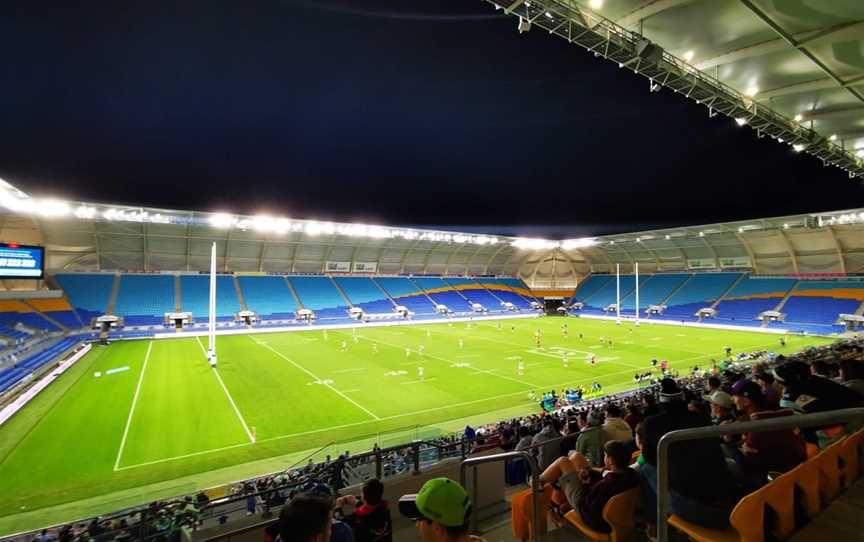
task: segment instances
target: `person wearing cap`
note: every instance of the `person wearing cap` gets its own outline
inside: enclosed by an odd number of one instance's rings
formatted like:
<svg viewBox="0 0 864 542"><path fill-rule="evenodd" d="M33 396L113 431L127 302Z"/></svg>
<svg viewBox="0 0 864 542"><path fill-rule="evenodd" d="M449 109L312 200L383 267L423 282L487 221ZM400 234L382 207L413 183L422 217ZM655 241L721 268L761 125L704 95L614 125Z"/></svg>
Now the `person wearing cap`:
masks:
<svg viewBox="0 0 864 542"><path fill-rule="evenodd" d="M727 393L718 389L712 393L703 397L710 406L711 420L714 425L719 425L736 421L736 419L733 413L734 405L732 397Z"/></svg>
<svg viewBox="0 0 864 542"><path fill-rule="evenodd" d="M722 528L728 524L729 513L739 497L738 491L726 467L726 461L721 449L720 439L713 438L673 444L669 450L668 465L669 465L670 511L686 520L699 525L712 528ZM660 413L644 419L645 437L643 445L644 465L640 468L642 509L651 530L656 524L657 494L657 446L661 437L671 431L705 426L710 423L707 418L688 410L681 390L673 379L665 378L660 382Z"/></svg>
<svg viewBox="0 0 864 542"><path fill-rule="evenodd" d="M576 444L576 450L587 459L591 467L603 467L603 461L604 445L609 439L602 426L603 420L599 410L592 410L587 415L585 419L586 423L580 432Z"/></svg>
<svg viewBox="0 0 864 542"><path fill-rule="evenodd" d="M768 472L786 472L807 460L804 440L801 435L790 429L786 430L755 432L745 434L735 455L735 459L743 477L745 485L757 487L766 484ZM753 421L790 416L795 413L790 409L771 410L768 400L759 385L751 381L746 381L742 386L738 386L733 395L733 400L737 409L745 420Z"/></svg>
<svg viewBox="0 0 864 542"><path fill-rule="evenodd" d="M468 533L469 521L472 508L470 499L464 488L456 482L447 478L434 478L427 481L417 494L403 495L399 501L399 510L402 515L416 521L421 539L425 542L475 542L483 540Z"/></svg>

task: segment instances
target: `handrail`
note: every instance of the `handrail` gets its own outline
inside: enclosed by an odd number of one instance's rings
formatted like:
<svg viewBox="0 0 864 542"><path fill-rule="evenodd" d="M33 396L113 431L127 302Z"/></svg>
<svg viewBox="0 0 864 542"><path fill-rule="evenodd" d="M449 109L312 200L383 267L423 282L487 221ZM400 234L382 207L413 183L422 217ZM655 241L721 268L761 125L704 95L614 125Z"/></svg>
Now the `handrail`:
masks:
<svg viewBox="0 0 864 542"><path fill-rule="evenodd" d="M539 469L535 458L529 453L525 451L512 451L484 456L468 458L463 461L460 467L460 482L465 488L466 480L466 469L474 465L473 475L473 486L471 490L472 506L476 506L478 489L478 476L476 466L482 464L516 458L524 459L527 463L531 474L530 478L532 494L532 522L530 532L532 541L537 541L537 531L540 520L539 497L540 490L539 479ZM478 515L476 508L471 515L470 522L471 532L477 532Z"/></svg>
<svg viewBox="0 0 864 542"><path fill-rule="evenodd" d="M657 447L657 534L659 542L668 542L668 527L667 516L669 503L668 460L669 450L671 443L711 438L727 435L734 435L750 432L760 432L807 427L813 427L829 425L856 420L864 420L864 408L851 408L833 411L746 422L739 422L715 426L669 431L659 441Z"/></svg>

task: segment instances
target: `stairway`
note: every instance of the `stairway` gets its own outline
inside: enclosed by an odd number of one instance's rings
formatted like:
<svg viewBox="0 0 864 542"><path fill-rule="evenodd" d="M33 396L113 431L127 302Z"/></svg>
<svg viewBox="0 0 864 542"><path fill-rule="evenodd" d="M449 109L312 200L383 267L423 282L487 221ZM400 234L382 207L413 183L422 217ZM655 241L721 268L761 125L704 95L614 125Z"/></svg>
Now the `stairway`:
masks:
<svg viewBox="0 0 864 542"><path fill-rule="evenodd" d="M861 305L858 307L854 314L860 316L864 316L864 301L862 301Z"/></svg>
<svg viewBox="0 0 864 542"><path fill-rule="evenodd" d="M694 274L689 274L687 278L684 280L676 287L662 300L657 305L666 305L685 285L689 283L694 276Z"/></svg>
<svg viewBox="0 0 864 542"><path fill-rule="evenodd" d="M238 299L241 309L245 311L249 310L246 304L239 282L237 275L232 275L232 279L233 283Z"/></svg>
<svg viewBox="0 0 864 542"><path fill-rule="evenodd" d="M180 276L175 274L175 283L174 287L175 291L175 307L174 309L176 313L182 312L182 298L181 294L182 292Z"/></svg>
<svg viewBox="0 0 864 542"><path fill-rule="evenodd" d="M423 293L423 294L427 299L433 306L437 307L438 303L433 300L426 292L425 289L421 288L411 277L407 277L407 280L413 284L417 289L419 291Z"/></svg>
<svg viewBox="0 0 864 542"><path fill-rule="evenodd" d="M32 305L25 300L21 299L20 302L31 309L37 314L43 318L47 321L58 327L63 333L68 333L69 329L67 328L58 321L37 309Z"/></svg>
<svg viewBox="0 0 864 542"><path fill-rule="evenodd" d="M783 307L790 297L795 290L800 281L796 281L778 304L773 310L779 313Z"/></svg>
<svg viewBox="0 0 864 542"><path fill-rule="evenodd" d="M115 276L111 294L109 298L109 302L105 314L113 314L115 309L116 303L120 288L120 274L116 272Z"/></svg>
<svg viewBox="0 0 864 542"><path fill-rule="evenodd" d="M370 277L370 279L380 291L384 294L386 298L390 300L395 308L398 304L382 286L376 281L374 277Z"/></svg>
<svg viewBox="0 0 864 542"><path fill-rule="evenodd" d="M442 277L442 281L465 300L469 305L473 304L473 301L468 298L464 293L455 286Z"/></svg>
<svg viewBox="0 0 864 542"><path fill-rule="evenodd" d="M299 297L290 281L287 276L283 276L283 280L284 279L288 288L295 300L298 309L304 309L305 307Z"/></svg>
<svg viewBox="0 0 864 542"><path fill-rule="evenodd" d="M349 307L353 308L354 306L349 298L342 288L333 277L328 275L328 277L335 288L340 294L346 302Z"/></svg>
<svg viewBox="0 0 864 542"><path fill-rule="evenodd" d="M725 292L714 301L710 306L710 308L714 308L731 292L737 287L739 283L743 281L749 275L746 273L742 273Z"/></svg>

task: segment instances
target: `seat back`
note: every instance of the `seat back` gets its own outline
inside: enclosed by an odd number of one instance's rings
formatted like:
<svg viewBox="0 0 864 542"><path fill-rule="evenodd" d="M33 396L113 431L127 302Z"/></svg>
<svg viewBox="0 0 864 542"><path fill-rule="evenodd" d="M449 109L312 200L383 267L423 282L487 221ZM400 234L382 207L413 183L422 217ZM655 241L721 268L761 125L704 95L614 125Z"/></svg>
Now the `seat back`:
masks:
<svg viewBox="0 0 864 542"><path fill-rule="evenodd" d="M838 452L841 458L841 464L840 464L843 487L848 487L854 483L862 474L864 470L864 438L864 429L863 429L849 436L840 443Z"/></svg>
<svg viewBox="0 0 864 542"><path fill-rule="evenodd" d="M623 542L630 539L634 528L634 519L637 505L639 501L640 491L638 487L623 492L616 495L611 498L604 507L602 515L605 521L610 525L611 529L610 538L611 542Z"/></svg>
<svg viewBox="0 0 864 542"><path fill-rule="evenodd" d="M831 502L837 498L840 490L840 480L841 476L840 465L839 446L843 441L838 441L822 451L813 461L817 462L819 473L820 496L823 510Z"/></svg>
<svg viewBox="0 0 864 542"><path fill-rule="evenodd" d="M762 488L743 497L734 508L730 515L730 523L734 529L738 532L741 542L764 542L764 499L762 493Z"/></svg>
<svg viewBox="0 0 864 542"><path fill-rule="evenodd" d="M794 476L795 483L801 491L803 499L803 507L807 517L811 519L818 515L821 510L820 493L820 472L818 460L814 458L803 463L788 473Z"/></svg>

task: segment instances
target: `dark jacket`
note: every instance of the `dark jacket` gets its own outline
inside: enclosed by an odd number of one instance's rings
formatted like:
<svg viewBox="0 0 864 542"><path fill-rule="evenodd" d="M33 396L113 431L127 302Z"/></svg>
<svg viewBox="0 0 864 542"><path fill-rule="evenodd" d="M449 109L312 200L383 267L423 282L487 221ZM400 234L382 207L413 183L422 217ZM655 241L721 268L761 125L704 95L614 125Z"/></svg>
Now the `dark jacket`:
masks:
<svg viewBox="0 0 864 542"><path fill-rule="evenodd" d="M719 438L709 439L679 442L671 446L669 452L669 479L670 487L680 494L707 504L724 501L738 493L727 469ZM660 413L644 419L645 435L643 453L646 463L657 466L657 445L661 437L670 431L708 426L710 422L706 417L689 411L683 401L662 404Z"/></svg>
<svg viewBox="0 0 864 542"><path fill-rule="evenodd" d="M639 477L633 469L626 468L621 472L610 472L603 476L595 470L591 470L591 479L586 489L582 492L576 505L582 519L585 523L593 529L602 532L611 532L611 528L602 517L603 509L610 499L620 493L639 486Z"/></svg>
<svg viewBox="0 0 864 542"><path fill-rule="evenodd" d="M356 542L392 542L392 531L391 516L388 501L384 500L374 506L364 504L358 507L355 513L353 528Z"/></svg>

